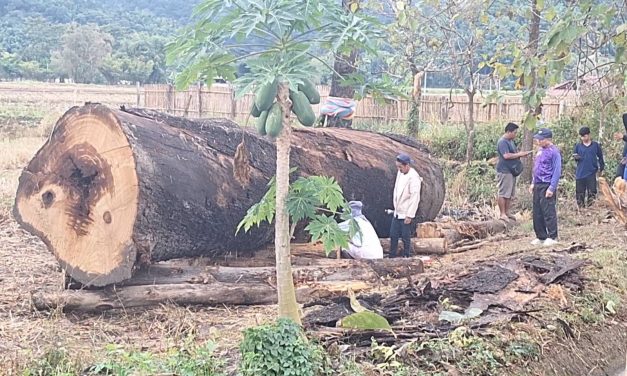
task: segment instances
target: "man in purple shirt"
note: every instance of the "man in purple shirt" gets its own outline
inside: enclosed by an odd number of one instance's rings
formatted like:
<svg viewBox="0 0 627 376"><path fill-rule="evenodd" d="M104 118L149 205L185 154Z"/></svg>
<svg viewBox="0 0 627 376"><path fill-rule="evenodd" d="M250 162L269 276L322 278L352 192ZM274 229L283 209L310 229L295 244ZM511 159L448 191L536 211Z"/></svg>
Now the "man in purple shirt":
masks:
<svg viewBox="0 0 627 376"><path fill-rule="evenodd" d="M533 171L533 180L529 190L533 195L533 224L535 233L537 238L530 243L536 245L552 246L557 243L558 233L556 205L557 188L561 173L561 155L559 150L552 142L552 131L546 128L540 128L534 136L540 146L540 150L536 156Z"/></svg>

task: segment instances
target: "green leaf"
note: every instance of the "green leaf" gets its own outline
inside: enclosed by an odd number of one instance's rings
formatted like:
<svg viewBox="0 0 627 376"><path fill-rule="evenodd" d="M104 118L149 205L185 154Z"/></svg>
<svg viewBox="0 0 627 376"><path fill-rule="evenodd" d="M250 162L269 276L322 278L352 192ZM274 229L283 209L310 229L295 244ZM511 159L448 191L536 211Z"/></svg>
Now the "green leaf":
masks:
<svg viewBox="0 0 627 376"><path fill-rule="evenodd" d="M391 331L392 329L389 323L386 318L376 313L369 311L364 311L362 312L355 313L341 319L339 326L343 328L367 330L387 330Z"/></svg>
<svg viewBox="0 0 627 376"><path fill-rule="evenodd" d="M323 243L324 249L327 255L332 251L341 248L348 248L348 238L347 233L341 230L337 222L331 217L323 215L316 215L313 219L307 226L305 230L311 234L312 238L312 242L316 242L320 241Z"/></svg>

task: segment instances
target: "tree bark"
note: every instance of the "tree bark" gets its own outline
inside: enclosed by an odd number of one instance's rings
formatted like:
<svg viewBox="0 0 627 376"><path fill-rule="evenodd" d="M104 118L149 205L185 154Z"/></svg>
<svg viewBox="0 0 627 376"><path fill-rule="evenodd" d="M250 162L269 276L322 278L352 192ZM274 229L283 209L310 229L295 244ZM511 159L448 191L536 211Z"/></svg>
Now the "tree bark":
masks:
<svg viewBox="0 0 627 376"><path fill-rule="evenodd" d="M410 134L414 135L418 132L420 125L420 112L421 108L422 88L422 81L425 74L424 70L419 71L416 67L412 66L413 81L412 100L411 104L411 108L408 121L408 129Z"/></svg>
<svg viewBox="0 0 627 376"><path fill-rule="evenodd" d="M467 140L466 163L471 164L474 154L474 137L475 133L474 106L474 101L475 91L474 86L469 91L467 88L466 92L468 99L468 121L466 122ZM471 81L473 78L471 75Z"/></svg>
<svg viewBox="0 0 627 376"><path fill-rule="evenodd" d="M540 15L540 11L537 4L538 0L531 0L531 6L532 14L529 37L528 54L531 57L536 57L538 52L540 33L540 23L541 19ZM522 158L524 169L521 175L522 181L526 183L531 183L532 179L533 157ZM528 127L524 127L523 136L523 150L532 150L533 146L533 137L534 129L529 129ZM531 69L531 74L529 86L530 98L536 95L538 83L537 69L534 65ZM527 114L535 114L539 113L540 105L533 107L526 105Z"/></svg>
<svg viewBox="0 0 627 376"><path fill-rule="evenodd" d="M66 312L70 311L93 312L97 313L112 309L126 309L151 306L170 303L180 305L261 305L277 303L277 290L269 284L228 284L216 282L208 284L174 284L133 286L90 290L37 291L32 294L31 299L34 307L39 310L50 310L61 309ZM375 287L363 281L313 282L298 288L296 294L298 301L303 304L325 298L345 295L349 288L353 291L360 291Z"/></svg>
<svg viewBox="0 0 627 376"><path fill-rule="evenodd" d="M184 265L174 262L165 262L151 265L137 271L133 277L117 286L196 284L226 283L231 284L268 283L276 286L276 270L275 266L252 267L204 266ZM296 266L292 268L292 275L295 285L299 286L305 284L315 282L332 282L357 280L374 283L383 278L404 278L424 272L422 262L417 259L408 260L403 259L360 260L344 259L338 260L326 258L319 258L310 265ZM76 285L71 288L82 288L82 286Z"/></svg>
<svg viewBox="0 0 627 376"><path fill-rule="evenodd" d="M135 267L143 264L176 258L201 256L215 258L229 254L248 254L271 243L274 230L268 225L235 235L235 229L249 207L258 202L267 189L267 184L276 171L277 154L274 143L251 130L241 128L229 120L219 119L194 121L144 110L112 110L102 105L91 104L71 109L59 120L49 140L36 155L21 175L13 215L23 227L41 238L72 278L86 285L103 286L130 278ZM398 152L408 153L416 162L415 167L423 179L422 199L418 212L419 221L432 220L440 210L444 197L444 181L441 168L425 148L408 138L344 129L311 129L295 128L290 158L301 176L322 175L335 177L349 200L364 201L364 212L381 238L388 236L391 218L383 210L392 207L392 192L396 174L394 161ZM240 184L234 176L234 157L241 140L245 142L250 172L249 184Z"/></svg>
<svg viewBox="0 0 627 376"><path fill-rule="evenodd" d="M483 239L496 234L505 232L512 228L517 223L513 222L506 222L502 220L492 220L488 221L473 221L451 222L436 222L420 223L417 227L417 234L418 238L445 238L449 247L462 240L467 239L473 240L478 239Z"/></svg>
<svg viewBox="0 0 627 376"><path fill-rule="evenodd" d="M283 81L279 83L277 100L282 110L282 131L276 141L277 156L276 161L276 201L275 224L275 247L278 302L278 310L279 316L288 318L301 325L292 274L290 251L290 220L287 208L287 200L289 189L290 159L291 137L292 133L290 117L291 102L289 98L289 85Z"/></svg>

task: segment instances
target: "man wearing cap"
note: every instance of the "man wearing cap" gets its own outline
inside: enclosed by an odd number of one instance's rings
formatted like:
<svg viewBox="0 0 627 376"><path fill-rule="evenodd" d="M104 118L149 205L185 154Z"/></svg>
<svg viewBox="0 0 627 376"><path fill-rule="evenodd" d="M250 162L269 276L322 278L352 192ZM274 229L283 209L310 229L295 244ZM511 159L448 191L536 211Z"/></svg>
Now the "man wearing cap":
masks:
<svg viewBox="0 0 627 376"><path fill-rule="evenodd" d="M597 193L597 173L601 173L604 169L605 165L601 145L591 139L589 127L583 127L578 131L582 142L575 145L573 157L577 163L576 170L576 199L578 207L582 208L586 206L590 206L596 197Z"/></svg>
<svg viewBox="0 0 627 376"><path fill-rule="evenodd" d="M404 250L402 255L405 257L410 257L412 253L411 236L415 225L414 221L420 200L421 187L422 179L414 168L409 165L413 162L409 155L402 153L397 156L396 161L397 173L393 195L394 212L390 230L390 257L396 257L398 249L398 240L402 237Z"/></svg>
<svg viewBox="0 0 627 376"><path fill-rule="evenodd" d="M349 248L345 251L354 259L383 259L383 250L376 232L372 225L362 213L363 204L359 201L352 201L348 203L351 210L351 217L356 221L360 231L353 236L349 243ZM348 232L350 221L345 221L339 224L339 226L342 230Z"/></svg>
<svg viewBox="0 0 627 376"><path fill-rule="evenodd" d="M550 129L544 128L540 128L534 136L534 139L538 141L540 148L534 163L532 183L529 190L533 195L533 224L535 233L537 238L531 242L531 244L549 246L557 244L558 234L556 204L557 188L559 180L561 176L561 155L559 150L552 142L552 133Z"/></svg>

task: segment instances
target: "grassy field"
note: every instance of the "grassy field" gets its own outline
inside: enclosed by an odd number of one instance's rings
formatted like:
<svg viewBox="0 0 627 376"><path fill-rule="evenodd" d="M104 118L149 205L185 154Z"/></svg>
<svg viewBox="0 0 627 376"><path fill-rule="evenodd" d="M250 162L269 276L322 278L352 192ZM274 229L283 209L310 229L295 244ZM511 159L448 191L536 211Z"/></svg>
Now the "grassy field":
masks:
<svg viewBox="0 0 627 376"><path fill-rule="evenodd" d="M112 374L152 375L175 369L182 375L184 369L193 370L186 374L235 375L240 356L238 349L244 328L272 321L276 307L179 307L166 305L146 310L126 310L96 315L59 312L36 312L31 309L29 292L39 288L62 289L63 278L58 264L42 242L20 228L10 214L19 175L33 155L46 140L56 119L70 106L87 101L95 101L115 105L134 100L134 88L124 88L128 93L122 95L116 87L107 95L108 87L69 86L53 93L44 91L46 84L0 84L0 365L0 375L76 375L93 366L116 371ZM626 351L627 256L625 235L615 222L608 219L608 211L601 205L587 212L577 212L568 196L560 202L561 241L565 244L585 241L590 250L576 256L590 260L585 269L585 289L579 291L560 285L545 291L538 297L526 319L481 331L464 333L457 331L448 336L415 343L403 349L376 345L359 356L331 349L337 374L346 376L395 375L483 375L487 374L532 375L553 374L557 375L598 374L622 351ZM520 225L507 237L496 239L477 251L439 257L428 267L426 276L436 281L445 281L487 263L499 263L503 257L537 252L528 244L532 237L528 194L520 192ZM480 204L467 200L468 184L462 175L447 167L448 185L455 197L449 196L447 206L478 207L489 216L493 208L490 180L482 188L487 199ZM424 138L446 138L447 128L424 128ZM363 127L375 130L400 131L403 124L369 125ZM575 335L572 339L560 322L566 322ZM573 358L561 359L560 353L573 354ZM593 340L594 334L603 334L603 338ZM17 96L6 94L10 88ZM439 309L447 302L439 302Z"/></svg>

